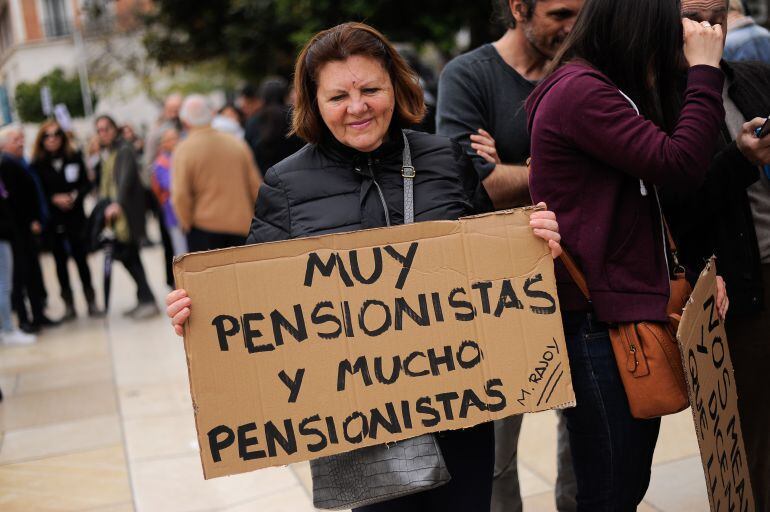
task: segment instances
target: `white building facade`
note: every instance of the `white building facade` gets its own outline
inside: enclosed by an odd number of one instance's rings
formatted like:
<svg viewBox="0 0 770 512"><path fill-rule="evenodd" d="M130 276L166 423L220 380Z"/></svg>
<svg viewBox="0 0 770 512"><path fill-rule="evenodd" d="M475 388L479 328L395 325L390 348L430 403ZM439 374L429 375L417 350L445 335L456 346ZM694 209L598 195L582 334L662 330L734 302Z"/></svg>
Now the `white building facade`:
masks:
<svg viewBox="0 0 770 512"><path fill-rule="evenodd" d="M117 52L124 48L141 49L141 33L137 26L136 11L147 7L148 2L140 0L0 0L0 124L19 121L13 109L13 96L17 85L22 82L35 82L58 67L68 74L77 74L83 63L87 63L94 53L103 52L105 36L117 42L114 46ZM149 124L157 115L158 107L141 92L130 76L116 81L116 90L100 97L95 109L96 113L109 112L120 123L131 123L138 126ZM103 13L97 24L85 14L97 2Z"/></svg>

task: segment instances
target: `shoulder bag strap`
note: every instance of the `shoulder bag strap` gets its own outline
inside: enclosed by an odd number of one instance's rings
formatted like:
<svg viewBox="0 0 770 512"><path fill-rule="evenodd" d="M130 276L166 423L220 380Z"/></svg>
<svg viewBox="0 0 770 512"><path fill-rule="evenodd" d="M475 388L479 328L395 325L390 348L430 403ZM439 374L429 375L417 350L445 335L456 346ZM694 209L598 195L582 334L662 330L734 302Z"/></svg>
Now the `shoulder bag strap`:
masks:
<svg viewBox="0 0 770 512"><path fill-rule="evenodd" d="M678 259L678 250L663 212L659 196L655 188L656 201L658 202L660 216L664 234L664 247L667 240L668 244L668 250L670 253L673 261L672 262L674 266L674 272L684 271ZM621 90L617 89L620 93L631 105L638 115L641 115L639 109L633 100ZM647 196L647 189L643 180L640 180L640 190L643 196Z"/></svg>
<svg viewBox="0 0 770 512"><path fill-rule="evenodd" d="M560 259L573 280L589 303L591 303L590 293L585 276L567 250L562 247L562 252ZM531 165L531 156L525 162L529 172Z"/></svg>
<svg viewBox="0 0 770 512"><path fill-rule="evenodd" d="M412 164L411 153L409 143L405 131L401 130L404 142L403 159L402 169L404 196L404 224L409 224L414 222L414 179L416 174L415 169Z"/></svg>
<svg viewBox="0 0 770 512"><path fill-rule="evenodd" d="M573 280L589 303L591 302L591 298L590 293L585 276L569 253L563 249L560 259Z"/></svg>

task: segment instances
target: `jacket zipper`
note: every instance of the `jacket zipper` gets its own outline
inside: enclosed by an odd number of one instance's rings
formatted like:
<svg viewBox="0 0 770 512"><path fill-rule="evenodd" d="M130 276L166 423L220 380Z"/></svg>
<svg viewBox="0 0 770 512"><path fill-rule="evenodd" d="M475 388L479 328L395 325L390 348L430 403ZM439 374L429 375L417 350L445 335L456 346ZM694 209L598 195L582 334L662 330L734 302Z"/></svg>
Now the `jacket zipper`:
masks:
<svg viewBox="0 0 770 512"><path fill-rule="evenodd" d="M376 179L373 168L372 164L372 160L370 156L368 158L368 165L372 180L378 192L379 197L385 214L386 226L390 227L391 225L387 204L385 200L384 195L380 186Z"/></svg>

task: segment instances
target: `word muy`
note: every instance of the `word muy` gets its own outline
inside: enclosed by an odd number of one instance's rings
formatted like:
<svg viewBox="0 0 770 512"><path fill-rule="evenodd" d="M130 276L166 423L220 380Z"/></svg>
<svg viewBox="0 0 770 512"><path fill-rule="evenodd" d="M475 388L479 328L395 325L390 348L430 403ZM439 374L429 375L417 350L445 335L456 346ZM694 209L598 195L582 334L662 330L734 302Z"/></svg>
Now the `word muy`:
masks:
<svg viewBox="0 0 770 512"><path fill-rule="evenodd" d="M331 277L336 267L338 277L346 287L354 287L354 281L364 285L370 285L376 283L383 274L383 252L401 266L395 288L402 289L407 279L419 246L419 242L413 242L405 255L399 253L396 249L389 245L382 248L378 247L372 248L372 269L367 277L363 275L358 256L358 250L348 250L349 272L339 252L331 253L325 263L317 253L309 254L304 282L304 286L312 287L316 270L324 277Z"/></svg>

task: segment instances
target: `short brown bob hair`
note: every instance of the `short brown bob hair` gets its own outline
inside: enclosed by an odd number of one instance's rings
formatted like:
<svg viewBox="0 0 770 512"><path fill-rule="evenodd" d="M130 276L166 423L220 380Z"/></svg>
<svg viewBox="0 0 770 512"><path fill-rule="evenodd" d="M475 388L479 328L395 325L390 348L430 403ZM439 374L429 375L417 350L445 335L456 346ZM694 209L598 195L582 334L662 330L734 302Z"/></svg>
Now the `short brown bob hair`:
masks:
<svg viewBox="0 0 770 512"><path fill-rule="evenodd" d="M426 111L422 89L419 84L419 78L384 35L375 29L363 23L348 22L320 32L313 36L300 53L295 64L294 83L296 94L296 100L293 112L292 133L297 135L309 143L319 143L328 129L321 117L317 102L317 79L320 69L329 62L343 61L352 56L365 56L378 60L388 72L394 88L395 108L391 126L406 128L422 121Z"/></svg>

